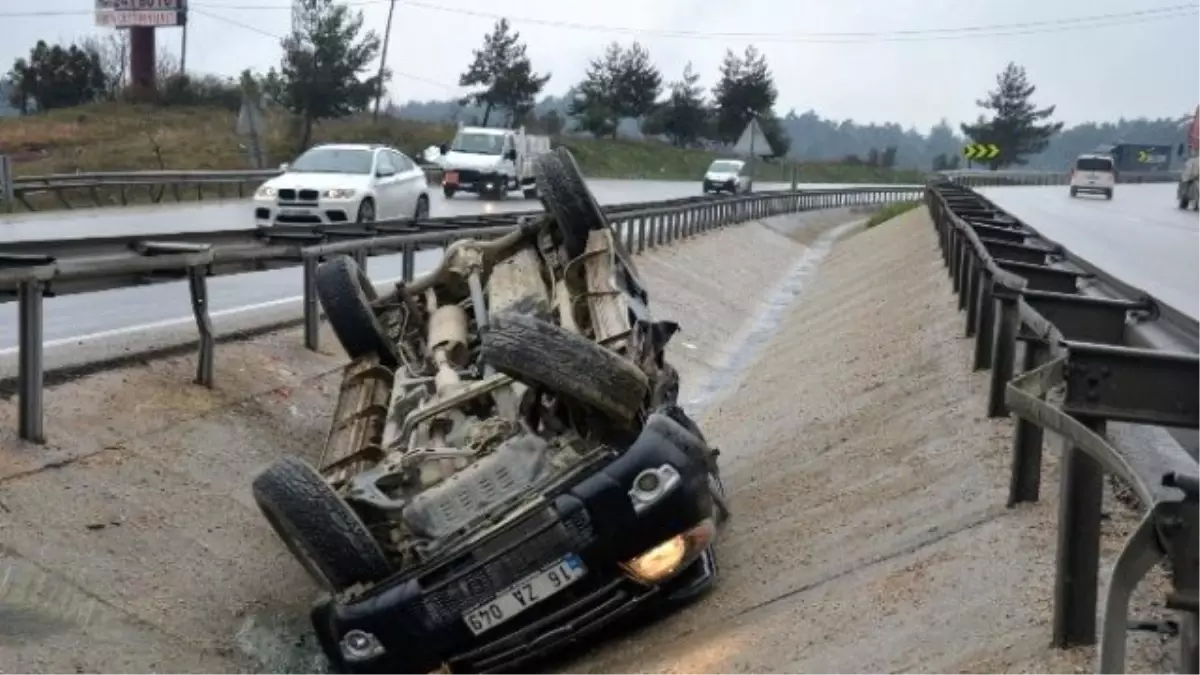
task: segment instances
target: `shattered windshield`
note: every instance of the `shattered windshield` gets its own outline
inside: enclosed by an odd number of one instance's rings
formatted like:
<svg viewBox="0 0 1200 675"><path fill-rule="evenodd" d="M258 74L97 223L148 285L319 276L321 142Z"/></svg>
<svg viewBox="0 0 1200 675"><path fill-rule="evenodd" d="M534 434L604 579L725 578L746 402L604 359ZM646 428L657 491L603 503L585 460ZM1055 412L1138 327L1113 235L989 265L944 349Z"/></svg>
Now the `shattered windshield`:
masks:
<svg viewBox="0 0 1200 675"><path fill-rule="evenodd" d="M451 146L451 151L478 154L498 155L502 152L504 137L498 134L468 133L462 133L456 136Z"/></svg>

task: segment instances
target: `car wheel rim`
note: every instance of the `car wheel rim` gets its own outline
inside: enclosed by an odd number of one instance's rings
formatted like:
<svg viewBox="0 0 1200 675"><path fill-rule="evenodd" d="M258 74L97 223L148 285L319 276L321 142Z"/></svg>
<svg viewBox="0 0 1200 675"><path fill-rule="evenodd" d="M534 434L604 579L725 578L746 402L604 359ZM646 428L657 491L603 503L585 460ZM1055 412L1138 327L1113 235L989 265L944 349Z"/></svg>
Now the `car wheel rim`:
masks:
<svg viewBox="0 0 1200 675"><path fill-rule="evenodd" d="M360 207L359 214L359 218L360 222L370 222L374 221L374 207L369 203L365 203Z"/></svg>

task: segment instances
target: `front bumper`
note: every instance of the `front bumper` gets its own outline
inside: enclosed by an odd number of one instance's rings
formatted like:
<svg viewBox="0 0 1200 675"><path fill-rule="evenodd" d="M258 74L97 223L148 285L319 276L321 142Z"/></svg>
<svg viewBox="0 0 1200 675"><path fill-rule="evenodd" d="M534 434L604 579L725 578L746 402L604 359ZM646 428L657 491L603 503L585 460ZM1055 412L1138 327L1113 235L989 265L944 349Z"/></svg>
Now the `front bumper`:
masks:
<svg viewBox="0 0 1200 675"><path fill-rule="evenodd" d="M281 203L272 198L255 198L253 203L255 224L259 227L269 227L275 225L329 225L355 222L357 218L357 207L360 199L348 200L322 200L300 203Z"/></svg>
<svg viewBox="0 0 1200 675"><path fill-rule="evenodd" d="M311 611L314 627L326 654L337 668L352 672L429 672L447 668L452 672L489 672L512 669L591 634L653 601L691 597L709 585L716 574L710 550L680 575L654 585L637 582L624 572L620 564L714 516L714 503L705 467L695 454L648 430L622 455L559 492L545 496L547 507L497 532L470 549L431 566L402 573L350 598L324 598ZM460 615L466 610L492 598L518 580L569 553L577 554L587 566L587 576L479 636L473 635ZM628 494L634 478L645 469L659 467L666 463L677 469L680 479L675 489L649 507L636 512ZM340 642L350 631L363 631L379 641L377 653L349 664L342 657Z"/></svg>
<svg viewBox="0 0 1200 675"><path fill-rule="evenodd" d="M716 181L705 179L703 182L703 188L705 191L716 192L726 191L731 192L735 192L737 184L735 180L731 179L724 181Z"/></svg>
<svg viewBox="0 0 1200 675"><path fill-rule="evenodd" d="M458 191L472 193L484 193L507 189L508 183L508 177L498 172L451 168L445 170L443 176L443 187Z"/></svg>

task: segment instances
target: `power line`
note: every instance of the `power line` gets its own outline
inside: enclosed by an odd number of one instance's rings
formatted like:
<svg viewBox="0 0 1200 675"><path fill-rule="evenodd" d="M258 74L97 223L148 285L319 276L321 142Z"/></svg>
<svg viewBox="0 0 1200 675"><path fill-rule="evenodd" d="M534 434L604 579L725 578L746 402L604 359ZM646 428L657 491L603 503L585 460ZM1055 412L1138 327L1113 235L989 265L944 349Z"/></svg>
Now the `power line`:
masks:
<svg viewBox="0 0 1200 675"><path fill-rule="evenodd" d="M190 5L188 11L237 27L268 37L282 41L283 37L250 24L246 23ZM461 88L448 85L444 83L420 76L415 74L392 70L391 73L411 80L442 88L457 93L461 93Z"/></svg>
<svg viewBox="0 0 1200 675"><path fill-rule="evenodd" d="M752 40L760 42L807 43L912 42L971 39L1027 35L1140 23L1196 14L1200 9L1195 4L1182 4L1119 12L1047 20L939 28L880 31L834 32L721 32L655 29L593 24L491 13L412 0L406 0L404 6L429 11L496 21L506 17L510 23L536 25L550 28L691 40ZM224 10L280 10L288 7L269 4L230 4L219 5ZM350 0L345 4L357 6L378 4L389 0Z"/></svg>
<svg viewBox="0 0 1200 675"><path fill-rule="evenodd" d="M1036 21L953 27L885 31L781 33L775 32L717 32L639 28L584 23L527 17L516 17L428 3L420 0L405 0L404 6L423 10L495 21L505 17L513 24L526 24L561 29L690 40L748 40L767 43L812 43L917 42L1005 37L1050 33L1142 23L1192 15L1200 12L1200 7L1194 4L1182 4L1111 13ZM198 6L191 2L190 10L214 17L206 8L235 11L248 10L291 11L291 4L202 3ZM0 17L47 17L91 14L90 10L29 10L16 12L0 12ZM359 6L381 4L390 0L347 0L346 5ZM244 27L248 25L233 22Z"/></svg>

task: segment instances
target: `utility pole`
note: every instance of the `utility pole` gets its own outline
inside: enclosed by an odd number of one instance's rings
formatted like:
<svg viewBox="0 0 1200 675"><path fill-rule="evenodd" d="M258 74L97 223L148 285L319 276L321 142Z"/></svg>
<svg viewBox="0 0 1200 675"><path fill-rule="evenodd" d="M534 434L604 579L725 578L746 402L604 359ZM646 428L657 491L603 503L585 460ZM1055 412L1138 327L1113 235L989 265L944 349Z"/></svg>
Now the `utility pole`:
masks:
<svg viewBox="0 0 1200 675"><path fill-rule="evenodd" d="M186 73L187 45L188 23L185 21L181 28L181 37L180 60L179 75L183 77Z"/></svg>
<svg viewBox="0 0 1200 675"><path fill-rule="evenodd" d="M383 90L383 76L384 74L393 16L396 4L396 0L391 0L389 7L388 15L385 27L385 34L381 52L377 86L377 95L373 113L373 121L377 121L380 107Z"/></svg>

